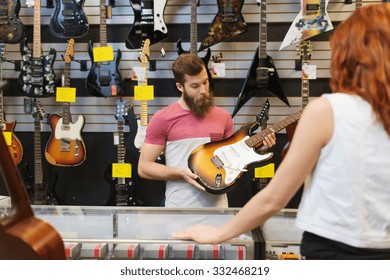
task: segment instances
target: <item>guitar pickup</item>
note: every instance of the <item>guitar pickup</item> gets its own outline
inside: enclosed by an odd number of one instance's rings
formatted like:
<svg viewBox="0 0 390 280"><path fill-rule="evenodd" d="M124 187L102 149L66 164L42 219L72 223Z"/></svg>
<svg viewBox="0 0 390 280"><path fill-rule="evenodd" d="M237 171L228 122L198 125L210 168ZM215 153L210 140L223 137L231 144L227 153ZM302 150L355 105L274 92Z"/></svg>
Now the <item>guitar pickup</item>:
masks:
<svg viewBox="0 0 390 280"><path fill-rule="evenodd" d="M63 16L74 16L74 14L73 10L63 10L62 13Z"/></svg>
<svg viewBox="0 0 390 280"><path fill-rule="evenodd" d="M111 79L110 78L109 76L100 76L99 78L99 82L101 86L109 86L110 84Z"/></svg>
<svg viewBox="0 0 390 280"><path fill-rule="evenodd" d="M43 84L43 80L42 76L35 76L34 73L31 79L32 84L34 85L38 85L42 86Z"/></svg>

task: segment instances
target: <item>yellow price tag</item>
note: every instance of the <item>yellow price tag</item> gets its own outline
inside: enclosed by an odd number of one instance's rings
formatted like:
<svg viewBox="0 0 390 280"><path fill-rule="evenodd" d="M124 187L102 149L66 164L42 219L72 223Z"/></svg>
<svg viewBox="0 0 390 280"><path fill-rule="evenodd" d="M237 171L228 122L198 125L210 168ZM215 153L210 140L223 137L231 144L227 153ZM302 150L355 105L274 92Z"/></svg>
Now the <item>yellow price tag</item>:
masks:
<svg viewBox="0 0 390 280"><path fill-rule="evenodd" d="M56 90L56 101L59 102L75 102L76 100L76 88L71 88L57 87Z"/></svg>
<svg viewBox="0 0 390 280"><path fill-rule="evenodd" d="M113 61L114 59L114 54L112 46L107 46L105 47L95 47L93 48L93 52L94 62L100 62L109 61Z"/></svg>
<svg viewBox="0 0 390 280"><path fill-rule="evenodd" d="M115 178L130 178L132 177L131 164L129 163L113 163L112 166L112 177Z"/></svg>
<svg viewBox="0 0 390 280"><path fill-rule="evenodd" d="M147 85L145 86L134 86L134 100L153 100L154 98L154 86L152 85Z"/></svg>
<svg viewBox="0 0 390 280"><path fill-rule="evenodd" d="M7 146L11 146L12 144L12 132L3 131L4 138Z"/></svg>
<svg viewBox="0 0 390 280"><path fill-rule="evenodd" d="M270 163L270 164L260 167L255 168L254 171L254 177L257 178L271 178L274 176L274 172L275 168L274 163Z"/></svg>

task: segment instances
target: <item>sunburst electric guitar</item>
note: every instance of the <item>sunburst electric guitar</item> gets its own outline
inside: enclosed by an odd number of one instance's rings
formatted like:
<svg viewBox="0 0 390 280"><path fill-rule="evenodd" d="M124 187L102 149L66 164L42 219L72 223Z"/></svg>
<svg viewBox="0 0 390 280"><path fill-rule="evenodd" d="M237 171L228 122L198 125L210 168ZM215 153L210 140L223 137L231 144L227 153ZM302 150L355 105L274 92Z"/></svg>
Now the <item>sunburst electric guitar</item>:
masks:
<svg viewBox="0 0 390 280"><path fill-rule="evenodd" d="M251 133L259 127L257 122L249 123L241 127L242 128L230 137L220 141L211 142L198 146L190 155L188 161L188 165L192 172L198 176L197 181L200 184L209 192L213 194L221 194L226 192L238 185L239 179L248 166L256 162L264 161L270 159L274 153L268 153L262 154L257 152L265 137L281 130L290 124L298 120L302 113L301 109L288 117L257 133L250 137Z"/></svg>
<svg viewBox="0 0 390 280"><path fill-rule="evenodd" d="M10 122L5 121L5 114L3 108L4 107L3 100L3 90L1 87L0 92L0 129L3 134L8 141L6 141L8 149L11 155L13 161L17 166L21 162L23 155L23 148L19 139L15 136L14 131L16 125L16 121ZM4 44L0 44L0 83L4 82L3 81L2 76L2 64L4 60L5 46Z"/></svg>
<svg viewBox="0 0 390 280"><path fill-rule="evenodd" d="M45 155L46 159L50 164L58 166L76 166L82 164L86 158L86 149L81 134L81 132L84 126L84 115L79 115L77 121L73 124L70 112L70 102L65 102L63 106L63 112L62 116L56 113L50 115L49 122L51 129L51 135L46 147ZM63 88L70 88L70 73L71 69L70 66L74 51L74 40L70 38L64 58L65 62L65 68L63 76Z"/></svg>

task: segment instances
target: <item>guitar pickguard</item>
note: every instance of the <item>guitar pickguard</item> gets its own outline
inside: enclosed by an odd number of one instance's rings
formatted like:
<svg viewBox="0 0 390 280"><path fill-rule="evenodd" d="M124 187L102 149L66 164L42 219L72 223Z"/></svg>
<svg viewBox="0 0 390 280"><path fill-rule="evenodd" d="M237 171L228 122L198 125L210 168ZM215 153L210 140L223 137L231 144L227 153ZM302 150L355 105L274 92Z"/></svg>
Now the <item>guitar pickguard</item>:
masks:
<svg viewBox="0 0 390 280"><path fill-rule="evenodd" d="M56 126L54 136L55 134L55 139L59 139L57 140L63 139L76 140L80 140L81 138L81 131L84 125L84 117L83 115L79 115L77 120L75 123L71 123L67 124L68 125L63 124L63 118L61 117L58 121Z"/></svg>
<svg viewBox="0 0 390 280"><path fill-rule="evenodd" d="M53 66L56 56L56 52L54 48L51 48L48 55L44 56L37 60L33 58L31 49L27 45L27 41L25 38L24 43L21 43L21 51L23 63L22 71L20 73L18 80L18 84L19 88L26 96L31 97L45 97L54 96L56 89L56 75L54 71Z"/></svg>
<svg viewBox="0 0 390 280"><path fill-rule="evenodd" d="M85 36L89 30L89 26L87 17L83 9L83 7L85 0L56 0L56 6L54 11L50 19L49 29L56 37L63 38L77 38Z"/></svg>

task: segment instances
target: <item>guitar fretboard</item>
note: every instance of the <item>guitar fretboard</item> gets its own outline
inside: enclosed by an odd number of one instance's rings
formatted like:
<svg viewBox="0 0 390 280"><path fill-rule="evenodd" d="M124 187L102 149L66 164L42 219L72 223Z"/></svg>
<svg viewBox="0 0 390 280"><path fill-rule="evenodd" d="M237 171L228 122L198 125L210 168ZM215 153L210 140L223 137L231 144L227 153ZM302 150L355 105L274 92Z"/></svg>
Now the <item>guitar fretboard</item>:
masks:
<svg viewBox="0 0 390 280"><path fill-rule="evenodd" d="M281 130L286 127L290 124L298 120L301 116L303 109L300 110L292 114L288 117L284 119L265 129L251 137L246 140L245 139L246 146L247 145L252 148L259 146L262 143L266 136L271 135L269 134L275 133Z"/></svg>
<svg viewBox="0 0 390 280"><path fill-rule="evenodd" d="M63 125L69 125L71 121L70 108L70 104L69 102L65 102L63 106L62 121ZM65 66L64 73L63 82L62 86L68 88L70 87L70 80L71 62L65 62Z"/></svg>
<svg viewBox="0 0 390 280"><path fill-rule="evenodd" d="M41 15L40 8L41 1L39 0L35 0L34 3L34 18L33 37L33 58L36 59L40 59L42 54L41 51L41 20L40 22Z"/></svg>
<svg viewBox="0 0 390 280"><path fill-rule="evenodd" d="M42 157L41 152L42 154L41 147L41 123L39 118L35 118L34 121L34 179L35 185L37 185L42 184L43 180L42 163Z"/></svg>
<svg viewBox="0 0 390 280"><path fill-rule="evenodd" d="M266 0L262 0L260 6L260 14L259 41L259 59L263 59L267 58L266 46L267 42L267 25L266 4Z"/></svg>
<svg viewBox="0 0 390 280"><path fill-rule="evenodd" d="M100 46L103 47L107 46L107 23L106 25L107 15L106 4L105 0L100 0Z"/></svg>
<svg viewBox="0 0 390 280"><path fill-rule="evenodd" d="M124 122L122 121L118 121L117 128L118 132L119 142L117 146L117 162L120 163L125 163L125 154L124 135Z"/></svg>
<svg viewBox="0 0 390 280"><path fill-rule="evenodd" d="M191 0L191 13L190 32L190 53L195 54L197 54L197 30L197 0Z"/></svg>

